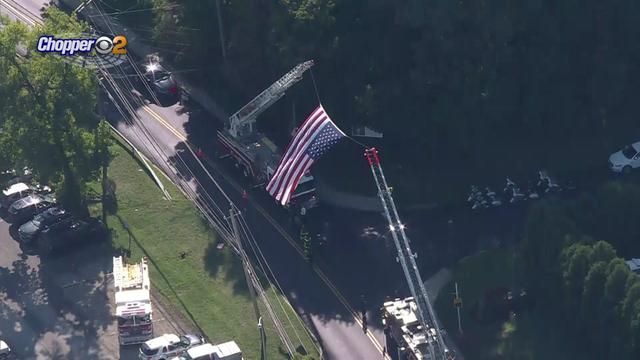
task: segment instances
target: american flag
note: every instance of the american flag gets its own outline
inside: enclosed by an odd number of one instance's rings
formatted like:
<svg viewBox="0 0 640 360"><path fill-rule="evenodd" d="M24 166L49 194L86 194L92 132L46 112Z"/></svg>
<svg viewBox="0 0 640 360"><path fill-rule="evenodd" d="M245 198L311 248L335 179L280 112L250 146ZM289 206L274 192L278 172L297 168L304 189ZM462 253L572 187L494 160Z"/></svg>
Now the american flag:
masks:
<svg viewBox="0 0 640 360"><path fill-rule="evenodd" d="M266 187L267 191L278 201L283 205L287 204L299 181L305 173L317 159L323 155L345 135L332 121L326 113L323 107L320 104L309 116L301 126L288 146L283 156L277 169Z"/></svg>

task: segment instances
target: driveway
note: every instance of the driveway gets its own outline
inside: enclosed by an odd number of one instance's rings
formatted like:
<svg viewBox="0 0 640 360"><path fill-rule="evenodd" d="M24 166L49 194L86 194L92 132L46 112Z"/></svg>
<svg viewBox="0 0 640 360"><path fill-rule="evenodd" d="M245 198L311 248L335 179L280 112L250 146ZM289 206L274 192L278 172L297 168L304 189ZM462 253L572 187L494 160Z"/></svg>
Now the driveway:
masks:
<svg viewBox="0 0 640 360"><path fill-rule="evenodd" d="M92 245L43 262L37 256L25 254L11 235L16 230L0 219L0 310L2 317L0 324L0 337L7 341L20 359L136 359L137 346L122 348L118 345L116 322L112 317L113 291L111 272L113 250L109 244ZM166 319L166 312L154 299L154 329L157 335L167 332L179 332L173 322Z"/></svg>

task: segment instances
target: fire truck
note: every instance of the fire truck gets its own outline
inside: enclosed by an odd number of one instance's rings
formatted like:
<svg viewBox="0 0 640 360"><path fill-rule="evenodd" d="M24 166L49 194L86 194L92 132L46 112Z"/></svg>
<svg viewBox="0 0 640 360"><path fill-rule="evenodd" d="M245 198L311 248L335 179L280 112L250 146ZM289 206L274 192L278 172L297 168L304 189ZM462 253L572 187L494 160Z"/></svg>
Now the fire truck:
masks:
<svg viewBox="0 0 640 360"><path fill-rule="evenodd" d="M276 171L281 154L278 148L269 138L257 131L254 127L257 117L274 103L284 96L287 89L302 79L302 74L313 66L313 61L307 61L299 64L287 73L235 113L228 119L224 129L217 132L217 140L218 150L222 157L231 157L234 161L237 168L241 170L245 177L250 179L257 185L266 184ZM318 202L315 192L314 178L308 171L301 179L290 201L289 207L302 215L308 210L316 206Z"/></svg>
<svg viewBox="0 0 640 360"><path fill-rule="evenodd" d="M382 321L386 331L388 331L396 343L404 357L408 360L424 360L429 358L429 338L435 337L435 329L424 329L419 320L417 314L417 306L415 300L411 297L403 299L395 299L392 301L387 301L383 305Z"/></svg>
<svg viewBox="0 0 640 360"><path fill-rule="evenodd" d="M405 358L412 360L455 360L455 352L449 350L443 333L438 324L437 315L434 310L423 282L415 259L418 255L412 252L409 239L406 234L404 224L400 218L392 194L392 189L387 183L381 164L378 152L375 148L366 148L365 154L378 190L378 194L388 223L390 233L397 250L397 260L401 265L412 296L402 300L398 299L383 304L383 322L386 331L390 331Z"/></svg>
<svg viewBox="0 0 640 360"><path fill-rule="evenodd" d="M119 344L124 345L142 343L152 338L153 334L152 315L152 307L150 297L150 283L147 260L143 257L140 262L136 264L125 264L121 256L113 258L113 275L115 290L115 314L118 324Z"/></svg>

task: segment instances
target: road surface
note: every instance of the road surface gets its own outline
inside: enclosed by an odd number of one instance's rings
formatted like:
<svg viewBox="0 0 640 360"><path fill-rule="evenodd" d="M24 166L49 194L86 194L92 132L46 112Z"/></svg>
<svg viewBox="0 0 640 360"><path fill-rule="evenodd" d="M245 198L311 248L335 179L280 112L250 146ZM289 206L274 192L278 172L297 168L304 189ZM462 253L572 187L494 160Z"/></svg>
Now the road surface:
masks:
<svg viewBox="0 0 640 360"><path fill-rule="evenodd" d="M119 347L117 337L117 325L113 316L114 292L111 275L113 250L109 244L94 244L59 255L43 261L30 250L23 251L16 239L16 228L0 218L0 312L3 318L0 324L0 338L8 342L19 359L29 360L64 359L77 359L132 360L137 359L138 346ZM156 299L154 303L154 330L157 335L165 333L179 333L184 326L166 318L167 312Z"/></svg>
<svg viewBox="0 0 640 360"><path fill-rule="evenodd" d="M383 335L378 322L369 321L369 331L365 334L362 329L358 306L354 306L341 295L339 291L321 271L315 271L303 259L291 236L287 232L288 224L281 219L276 220L270 213L283 211L278 208L264 209L256 202L245 214L249 225L253 230L268 262L288 297L298 312L313 325L325 352L325 358L330 359L368 360L382 358ZM117 112L111 111L110 121L152 161L168 174L176 172L174 165L180 156L190 169L188 172L184 167L177 171L185 176L182 180L201 194L204 188L221 207L226 207L226 201L213 188L211 181L188 151L184 151L186 147L186 136L191 120L191 114L185 112L179 105L161 106L150 104L136 108L136 112L149 135L154 141L144 135L139 125L131 125L117 119ZM29 23L28 18L33 18L33 13L25 15L21 9L39 9L43 1L30 0L20 1L21 7L16 5L14 0L0 0L3 3L14 3L8 5L22 15L13 14L14 18ZM211 173L235 202L240 203L239 186L221 175L220 169L211 168ZM189 176L192 171L201 185ZM213 141L215 132L210 132ZM371 314L378 313L372 309Z"/></svg>

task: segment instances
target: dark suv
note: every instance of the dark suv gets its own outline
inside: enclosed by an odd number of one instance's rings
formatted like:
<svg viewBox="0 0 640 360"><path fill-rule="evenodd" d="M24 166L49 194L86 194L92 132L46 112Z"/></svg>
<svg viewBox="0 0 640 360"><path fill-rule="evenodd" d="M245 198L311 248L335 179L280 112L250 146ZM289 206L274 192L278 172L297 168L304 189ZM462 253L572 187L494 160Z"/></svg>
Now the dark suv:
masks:
<svg viewBox="0 0 640 360"><path fill-rule="evenodd" d="M15 223L20 223L30 219L34 216L52 207L56 204L55 198L49 195L44 196L36 194L31 194L12 203L8 210L9 220Z"/></svg>
<svg viewBox="0 0 640 360"><path fill-rule="evenodd" d="M19 240L22 243L28 245L35 241L43 230L53 226L68 226L73 219L70 213L59 207L53 207L37 215L31 220L22 225L18 230Z"/></svg>
<svg viewBox="0 0 640 360"><path fill-rule="evenodd" d="M78 247L90 243L104 240L106 236L106 229L102 221L97 218L90 218L85 220L75 220L63 225L58 225L50 227L42 231L38 243L38 247L40 255L45 257L50 255L54 252L58 250L70 247Z"/></svg>
<svg viewBox="0 0 640 360"><path fill-rule="evenodd" d="M157 95L166 96L178 96L179 92L179 88L177 83L172 74L164 69L159 63L151 62L144 65L145 72L144 77L147 82Z"/></svg>

